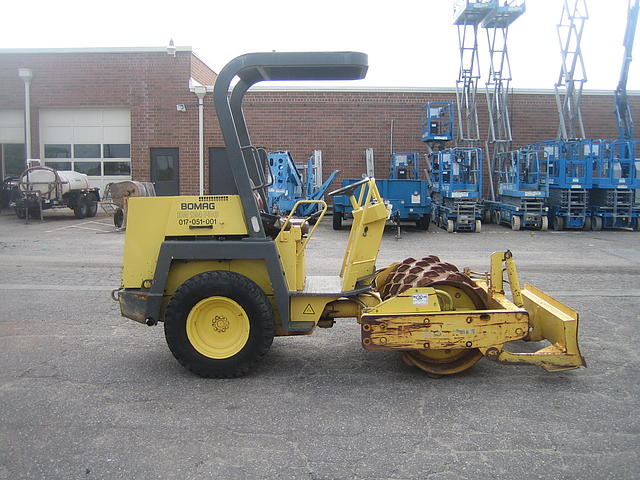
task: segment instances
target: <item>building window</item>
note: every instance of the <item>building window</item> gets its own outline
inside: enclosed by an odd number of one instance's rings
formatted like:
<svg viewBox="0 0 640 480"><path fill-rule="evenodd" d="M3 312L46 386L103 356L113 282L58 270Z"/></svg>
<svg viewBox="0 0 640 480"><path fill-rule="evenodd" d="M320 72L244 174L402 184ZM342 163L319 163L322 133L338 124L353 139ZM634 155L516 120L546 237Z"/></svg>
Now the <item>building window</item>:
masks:
<svg viewBox="0 0 640 480"><path fill-rule="evenodd" d="M45 144L45 165L56 170L71 170L91 176L131 176L130 144L73 144L73 158L71 154L71 145L51 144ZM60 161L59 158L69 158L69 161ZM97 159L92 161L85 159Z"/></svg>
<svg viewBox="0 0 640 480"><path fill-rule="evenodd" d="M129 161L125 162L112 162L106 161L103 163L104 169L104 176L126 176L131 175L131 167Z"/></svg>
<svg viewBox="0 0 640 480"><path fill-rule="evenodd" d="M74 144L74 158L101 158L101 144Z"/></svg>
<svg viewBox="0 0 640 480"><path fill-rule="evenodd" d="M101 162L97 161L74 161L74 171L85 174L91 176L101 176Z"/></svg>
<svg viewBox="0 0 640 480"><path fill-rule="evenodd" d="M71 144L45 144L44 146L45 154L45 158L71 158Z"/></svg>
<svg viewBox="0 0 640 480"><path fill-rule="evenodd" d="M47 160L46 162L46 166L55 170L63 170L68 171L72 170L72 165L70 161L51 161Z"/></svg>
<svg viewBox="0 0 640 480"><path fill-rule="evenodd" d="M130 158L130 144L104 144L104 158Z"/></svg>

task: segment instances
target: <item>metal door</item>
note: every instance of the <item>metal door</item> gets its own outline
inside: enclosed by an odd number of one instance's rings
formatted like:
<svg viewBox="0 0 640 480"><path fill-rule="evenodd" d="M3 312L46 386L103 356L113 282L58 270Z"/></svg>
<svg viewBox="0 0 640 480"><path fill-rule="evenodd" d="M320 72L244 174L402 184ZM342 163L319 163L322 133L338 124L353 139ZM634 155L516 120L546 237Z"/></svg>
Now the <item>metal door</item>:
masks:
<svg viewBox="0 0 640 480"><path fill-rule="evenodd" d="M179 195L179 157L177 148L151 148L151 180L155 187L156 194L159 196L172 196Z"/></svg>

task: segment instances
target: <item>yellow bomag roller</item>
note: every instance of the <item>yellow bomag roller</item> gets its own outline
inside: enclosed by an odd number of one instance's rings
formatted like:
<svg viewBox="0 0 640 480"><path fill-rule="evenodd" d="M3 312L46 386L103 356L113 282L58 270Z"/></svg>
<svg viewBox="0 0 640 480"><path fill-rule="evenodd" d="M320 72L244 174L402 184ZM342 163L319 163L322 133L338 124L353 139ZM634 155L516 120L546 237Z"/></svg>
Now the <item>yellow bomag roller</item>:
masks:
<svg viewBox="0 0 640 480"><path fill-rule="evenodd" d="M121 288L116 292L123 316L151 326L163 321L167 343L177 360L189 370L203 377L238 377L248 372L266 355L275 336L309 334L317 327L331 327L335 318L356 318L361 328L361 344L367 350L397 350L406 362L436 377L469 369L483 356L501 363L534 364L550 371L568 370L585 365L577 344L578 313L528 284L521 287L510 251L491 254L489 272L481 274L460 270L436 257L412 258L376 270L376 260L388 212L372 177L331 193L349 196L353 209L353 223L339 276L306 276L304 250L327 209L324 201L313 201L321 207L318 221L309 232L307 221L293 217L302 200L286 219L263 212L268 183L265 152L252 146L241 109L243 96L254 83L267 80L363 79L368 67L366 54L354 52L270 53L247 54L234 59L221 70L214 88L214 100L226 148L215 160L212 196L130 198ZM547 340L549 345L533 353L517 353L504 347L514 340ZM503 273L507 273L512 301L505 296ZM228 96L233 78L239 79Z"/></svg>

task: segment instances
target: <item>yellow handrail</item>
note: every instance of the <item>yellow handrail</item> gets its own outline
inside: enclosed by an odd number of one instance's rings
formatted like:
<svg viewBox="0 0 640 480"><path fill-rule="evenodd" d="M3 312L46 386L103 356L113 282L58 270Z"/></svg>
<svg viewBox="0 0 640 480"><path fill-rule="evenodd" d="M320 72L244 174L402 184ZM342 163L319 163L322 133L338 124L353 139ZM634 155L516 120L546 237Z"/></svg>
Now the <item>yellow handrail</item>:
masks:
<svg viewBox="0 0 640 480"><path fill-rule="evenodd" d="M297 255L299 256L304 250L307 244L314 233L317 227L323 218L326 212L328 207L325 201L321 200L300 200L295 203L293 208L287 217L282 227L281 226L281 231L284 231L289 223L295 212L300 205L307 204L316 203L322 206L322 211L315 224L312 228L308 234L306 239L303 241L302 246Z"/></svg>

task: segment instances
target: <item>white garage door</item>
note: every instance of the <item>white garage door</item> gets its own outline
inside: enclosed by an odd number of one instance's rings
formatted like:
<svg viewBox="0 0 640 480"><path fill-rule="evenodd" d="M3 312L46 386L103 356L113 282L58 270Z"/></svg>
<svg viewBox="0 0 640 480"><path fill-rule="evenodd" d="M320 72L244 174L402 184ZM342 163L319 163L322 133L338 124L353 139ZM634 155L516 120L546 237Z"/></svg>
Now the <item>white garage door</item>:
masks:
<svg viewBox="0 0 640 480"><path fill-rule="evenodd" d="M39 118L40 132L40 157L46 165L59 170L74 170L88 175L91 186L101 187L102 192L107 183L131 179L131 138L130 113L128 109L105 108L88 109L41 109Z"/></svg>

